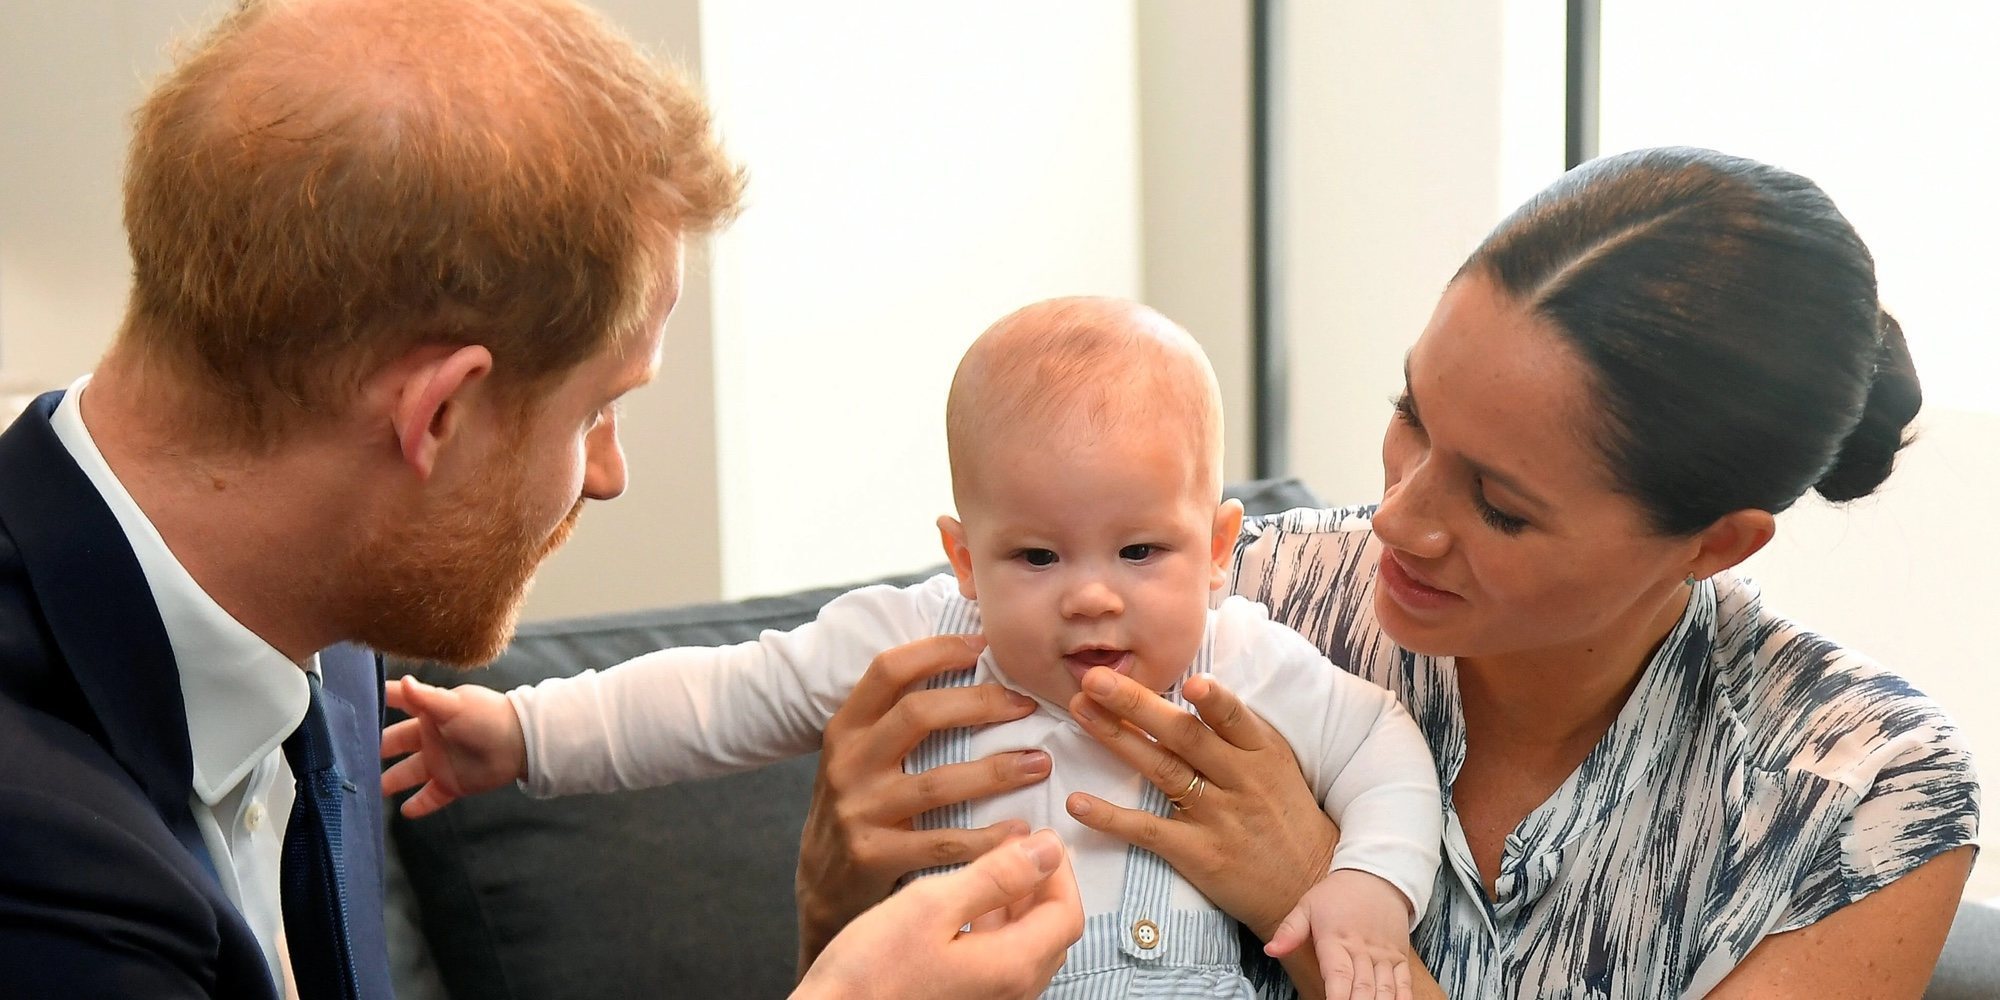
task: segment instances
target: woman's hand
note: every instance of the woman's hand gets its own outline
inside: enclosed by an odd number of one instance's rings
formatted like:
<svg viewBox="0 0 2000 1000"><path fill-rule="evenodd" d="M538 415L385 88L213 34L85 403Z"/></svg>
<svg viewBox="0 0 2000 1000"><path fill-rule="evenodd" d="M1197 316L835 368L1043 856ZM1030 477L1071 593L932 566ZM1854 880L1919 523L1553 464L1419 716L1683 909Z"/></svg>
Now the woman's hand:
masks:
<svg viewBox="0 0 2000 1000"><path fill-rule="evenodd" d="M1199 711L1199 718L1171 704L1129 678L1098 667L1084 676L1083 691L1070 701L1071 712L1087 731L1171 798L1187 796L1171 817L1163 818L1078 792L1068 797L1068 810L1078 821L1158 854L1212 901L1268 942L1296 901L1328 872L1339 832L1308 789L1290 747L1272 727L1211 678L1197 675L1185 684L1182 695Z"/></svg>
<svg viewBox="0 0 2000 1000"><path fill-rule="evenodd" d="M1016 720L1034 711L1034 701L995 684L933 690L906 690L932 675L971 666L985 646L982 637L945 635L923 639L878 654L826 729L812 803L805 822L795 888L799 914L801 975L844 925L889 895L900 877L926 867L972 861L1012 837L1028 834L1026 824L1012 820L980 829L912 830L912 820L927 810L1036 783L1050 774L1049 757L1041 751L1017 751L910 775L903 772L904 757L935 730Z"/></svg>

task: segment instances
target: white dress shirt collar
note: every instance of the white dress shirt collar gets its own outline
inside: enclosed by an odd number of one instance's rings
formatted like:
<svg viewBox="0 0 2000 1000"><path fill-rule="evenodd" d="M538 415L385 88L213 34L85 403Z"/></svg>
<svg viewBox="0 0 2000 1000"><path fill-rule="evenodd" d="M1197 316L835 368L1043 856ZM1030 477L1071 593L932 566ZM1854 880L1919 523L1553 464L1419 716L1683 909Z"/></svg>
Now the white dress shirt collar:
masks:
<svg viewBox="0 0 2000 1000"><path fill-rule="evenodd" d="M318 655L298 665L223 610L193 579L107 464L84 422L79 402L89 380L88 374L73 383L51 417L54 431L116 517L154 596L178 667L193 760L193 793L212 808L294 731L304 716L310 698L306 673L319 673Z"/></svg>

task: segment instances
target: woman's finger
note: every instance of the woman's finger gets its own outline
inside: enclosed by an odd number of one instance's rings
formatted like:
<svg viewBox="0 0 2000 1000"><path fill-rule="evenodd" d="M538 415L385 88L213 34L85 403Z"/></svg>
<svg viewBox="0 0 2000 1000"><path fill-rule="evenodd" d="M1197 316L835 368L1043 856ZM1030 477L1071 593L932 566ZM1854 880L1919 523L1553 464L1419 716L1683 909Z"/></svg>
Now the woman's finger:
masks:
<svg viewBox="0 0 2000 1000"><path fill-rule="evenodd" d="M1191 796L1196 791L1197 772L1188 762L1148 737L1135 726L1110 715L1084 692L1072 697L1071 715L1101 744L1149 781L1171 800ZM1184 716L1192 720L1193 716L1180 712Z"/></svg>
<svg viewBox="0 0 2000 1000"><path fill-rule="evenodd" d="M907 820L930 810L956 803L987 797L1044 780L1052 770L1049 754L1039 749L996 754L977 760L941 766L898 780L885 789L882 799L883 818L893 821Z"/></svg>
<svg viewBox="0 0 2000 1000"><path fill-rule="evenodd" d="M1065 806L1070 815L1082 824L1164 857L1172 857L1181 853L1185 842L1196 836L1192 824L1179 823L1144 810L1125 808L1086 793L1077 792L1068 796Z"/></svg>
<svg viewBox="0 0 2000 1000"><path fill-rule="evenodd" d="M1234 746L1246 750L1260 750L1279 736L1274 729L1211 675L1198 675L1189 679L1183 687L1182 695L1198 712L1202 720L1214 733Z"/></svg>
<svg viewBox="0 0 2000 1000"><path fill-rule="evenodd" d="M935 731L1017 720L1033 713L1036 704L1032 699L993 682L965 687L914 691L903 695L884 711L866 731L861 751L868 760L901 766L901 761L925 738Z"/></svg>
<svg viewBox="0 0 2000 1000"><path fill-rule="evenodd" d="M976 635L940 635L922 639L884 651L876 656L848 696L839 714L849 716L865 726L889 712L907 687L918 680L951 670L971 667L985 647L984 637Z"/></svg>
<svg viewBox="0 0 2000 1000"><path fill-rule="evenodd" d="M1132 679L1107 668L1097 667L1087 672L1082 681L1083 693L1113 716L1131 724L1213 781L1217 780L1235 748L1222 740L1197 716L1171 703Z"/></svg>

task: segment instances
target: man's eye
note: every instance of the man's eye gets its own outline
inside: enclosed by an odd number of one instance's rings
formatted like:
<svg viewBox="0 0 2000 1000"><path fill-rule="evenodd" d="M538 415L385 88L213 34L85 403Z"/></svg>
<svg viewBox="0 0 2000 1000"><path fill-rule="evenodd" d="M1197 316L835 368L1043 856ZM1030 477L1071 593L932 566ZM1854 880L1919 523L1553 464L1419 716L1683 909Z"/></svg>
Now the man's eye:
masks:
<svg viewBox="0 0 2000 1000"><path fill-rule="evenodd" d="M1018 556L1032 567L1044 567L1052 565L1057 562L1057 556L1052 550L1035 548L1022 550Z"/></svg>
<svg viewBox="0 0 2000 1000"><path fill-rule="evenodd" d="M1122 547L1119 554L1122 559L1135 562L1144 561L1156 552L1156 547L1150 544L1135 544Z"/></svg>

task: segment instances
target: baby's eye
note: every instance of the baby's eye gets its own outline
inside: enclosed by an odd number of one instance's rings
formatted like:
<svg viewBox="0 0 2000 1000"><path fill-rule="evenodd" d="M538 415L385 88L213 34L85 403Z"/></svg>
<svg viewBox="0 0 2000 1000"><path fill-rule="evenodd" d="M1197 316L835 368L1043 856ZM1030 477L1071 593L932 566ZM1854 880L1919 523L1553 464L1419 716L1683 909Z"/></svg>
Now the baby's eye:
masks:
<svg viewBox="0 0 2000 1000"><path fill-rule="evenodd" d="M1052 550L1037 548L1023 549L1017 556L1033 567L1047 567L1057 562L1057 555Z"/></svg>
<svg viewBox="0 0 2000 1000"><path fill-rule="evenodd" d="M1156 552L1156 546L1149 544L1134 544L1125 546L1119 552L1120 558L1128 561L1139 562L1146 560Z"/></svg>

